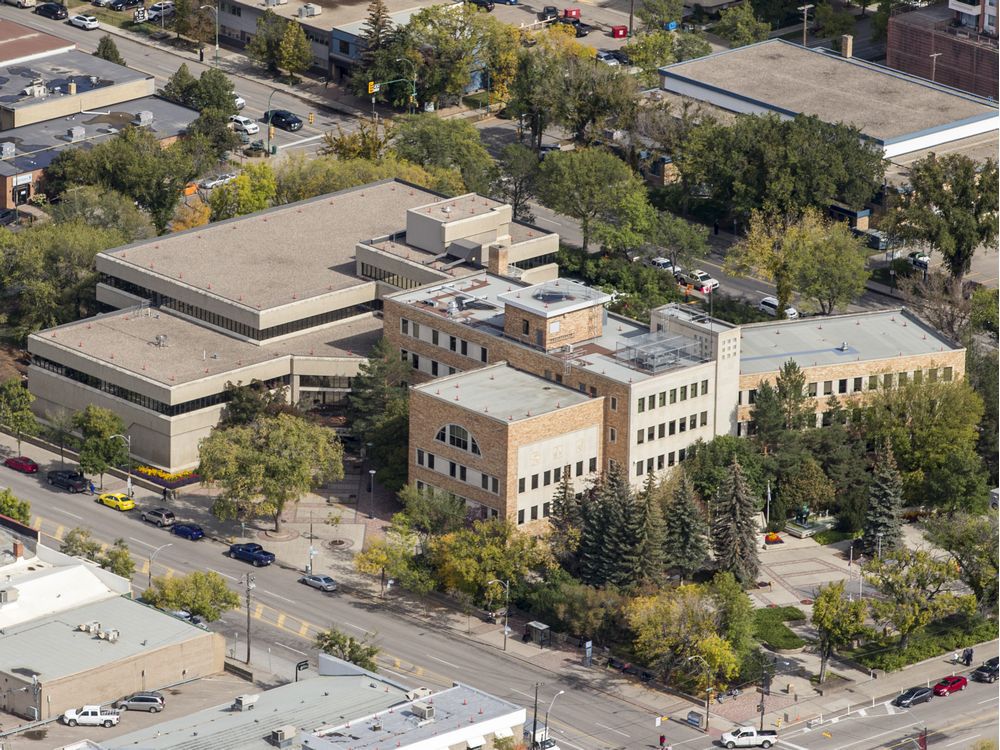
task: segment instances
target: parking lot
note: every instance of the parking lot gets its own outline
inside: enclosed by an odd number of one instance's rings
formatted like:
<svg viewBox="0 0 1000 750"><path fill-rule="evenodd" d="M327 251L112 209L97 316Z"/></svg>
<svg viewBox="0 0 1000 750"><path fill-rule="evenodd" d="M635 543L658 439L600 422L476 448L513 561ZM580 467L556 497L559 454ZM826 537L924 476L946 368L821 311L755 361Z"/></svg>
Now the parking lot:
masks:
<svg viewBox="0 0 1000 750"><path fill-rule="evenodd" d="M566 5L555 4L561 12L568 8L579 8L581 21L595 28L588 36L578 39L582 44L597 49L618 49L628 42L628 38L614 39L611 35L611 27L615 25L628 25L628 13L592 2L574 2ZM507 23L524 28L541 28L542 24L538 19L544 5L551 4L552 0L545 2L532 1L509 6L498 2L492 12L495 17Z"/></svg>

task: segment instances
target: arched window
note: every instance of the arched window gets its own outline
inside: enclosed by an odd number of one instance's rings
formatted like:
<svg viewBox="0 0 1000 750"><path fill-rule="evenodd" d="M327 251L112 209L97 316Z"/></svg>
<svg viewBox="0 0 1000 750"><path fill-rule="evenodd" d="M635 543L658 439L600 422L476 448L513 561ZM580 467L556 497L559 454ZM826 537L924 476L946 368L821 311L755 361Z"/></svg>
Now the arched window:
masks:
<svg viewBox="0 0 1000 750"><path fill-rule="evenodd" d="M469 433L466 429L458 425L450 424L441 428L436 435L436 440L476 455L481 455L480 449L476 440Z"/></svg>

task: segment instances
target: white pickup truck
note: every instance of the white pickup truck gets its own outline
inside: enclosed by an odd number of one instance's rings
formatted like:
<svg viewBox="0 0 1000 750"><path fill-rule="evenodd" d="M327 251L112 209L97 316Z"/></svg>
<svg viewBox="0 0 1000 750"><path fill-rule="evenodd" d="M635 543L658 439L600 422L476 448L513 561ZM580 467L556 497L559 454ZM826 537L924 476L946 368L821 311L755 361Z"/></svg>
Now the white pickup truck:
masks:
<svg viewBox="0 0 1000 750"><path fill-rule="evenodd" d="M63 714L62 719L68 726L73 727L78 725L85 726L103 726L109 728L120 723L120 711L95 705L88 705L77 709L70 709Z"/></svg>
<svg viewBox="0 0 1000 750"><path fill-rule="evenodd" d="M777 742L777 732L773 730L758 730L752 727L742 725L722 735L721 740L723 746L729 749L737 747L756 747L769 748Z"/></svg>

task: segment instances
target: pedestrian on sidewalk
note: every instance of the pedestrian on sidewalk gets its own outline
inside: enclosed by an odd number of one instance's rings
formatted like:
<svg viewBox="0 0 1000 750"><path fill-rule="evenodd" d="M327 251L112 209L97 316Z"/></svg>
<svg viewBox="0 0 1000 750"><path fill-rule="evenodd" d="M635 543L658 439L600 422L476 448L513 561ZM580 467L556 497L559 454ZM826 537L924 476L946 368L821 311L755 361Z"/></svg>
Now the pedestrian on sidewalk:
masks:
<svg viewBox="0 0 1000 750"><path fill-rule="evenodd" d="M168 489L165 487L163 487L162 494L163 501L166 502L168 501Z"/></svg>
<svg viewBox="0 0 1000 750"><path fill-rule="evenodd" d="M665 748L666 742L666 736L661 734L659 737L659 748Z"/></svg>
<svg viewBox="0 0 1000 750"><path fill-rule="evenodd" d="M90 480L89 483L89 490L91 495L92 495L96 494L95 490L95 486L92 480Z"/></svg>

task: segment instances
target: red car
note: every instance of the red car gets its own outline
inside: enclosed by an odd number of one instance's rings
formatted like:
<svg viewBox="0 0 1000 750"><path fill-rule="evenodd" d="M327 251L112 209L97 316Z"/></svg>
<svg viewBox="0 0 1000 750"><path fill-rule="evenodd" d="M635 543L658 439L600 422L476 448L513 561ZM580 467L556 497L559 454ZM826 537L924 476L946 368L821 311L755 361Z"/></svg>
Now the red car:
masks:
<svg viewBox="0 0 1000 750"><path fill-rule="evenodd" d="M28 457L22 456L8 458L4 462L4 466L26 474L33 474L38 472L38 464Z"/></svg>
<svg viewBox="0 0 1000 750"><path fill-rule="evenodd" d="M934 694L937 696L945 696L958 691L966 689L968 682L966 677L958 675L955 676L945 677L934 686Z"/></svg>

